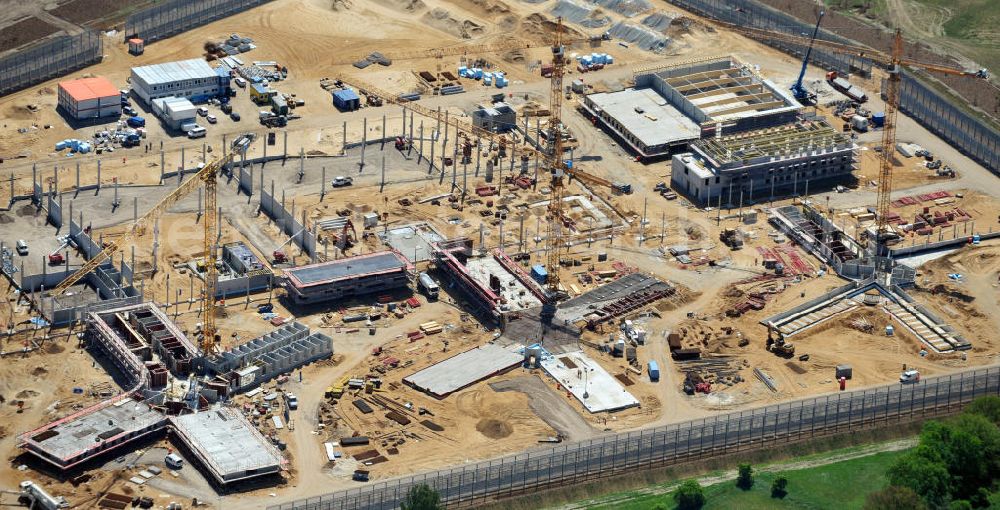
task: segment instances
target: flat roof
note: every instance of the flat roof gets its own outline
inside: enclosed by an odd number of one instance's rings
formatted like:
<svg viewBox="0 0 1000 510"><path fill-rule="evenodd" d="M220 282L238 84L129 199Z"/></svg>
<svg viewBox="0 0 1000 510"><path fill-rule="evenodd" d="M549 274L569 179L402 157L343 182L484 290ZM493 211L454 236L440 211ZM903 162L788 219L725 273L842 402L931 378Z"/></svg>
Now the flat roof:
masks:
<svg viewBox="0 0 1000 510"><path fill-rule="evenodd" d="M102 77L91 77L59 82L59 87L66 91L74 100L79 101L89 100L110 97L118 97L120 93L119 89L107 79Z"/></svg>
<svg viewBox="0 0 1000 510"><path fill-rule="evenodd" d="M439 399L479 381L502 372L523 362L523 355L514 350L494 344L485 344L454 356L424 369L404 378L404 382Z"/></svg>
<svg viewBox="0 0 1000 510"><path fill-rule="evenodd" d="M285 460L277 449L247 421L243 415L228 406L175 417L171 419L178 436L209 470L218 483L226 483L248 478L277 472Z"/></svg>
<svg viewBox="0 0 1000 510"><path fill-rule="evenodd" d="M484 287L489 288L491 276L498 278L500 282L500 290L495 292L506 300L506 304L502 305L504 310L519 311L539 306L543 303L513 274L505 268L492 256L485 256L469 259L466 264L467 273L477 282Z"/></svg>
<svg viewBox="0 0 1000 510"><path fill-rule="evenodd" d="M424 222L390 228L387 232L377 234L379 238L393 249L403 254L414 263L430 260L434 251L433 244L444 241L445 237L441 235L429 223Z"/></svg>
<svg viewBox="0 0 1000 510"><path fill-rule="evenodd" d="M293 285L299 288L332 283L336 281L349 279L361 276L379 274L403 270L410 267L409 261L399 254L392 251L384 251L359 256L283 270L286 276Z"/></svg>
<svg viewBox="0 0 1000 510"><path fill-rule="evenodd" d="M618 92L590 94L586 97L594 106L602 110L615 119L623 128L649 147L667 144L700 138L701 132L700 126L669 104L661 95L651 88L629 88ZM637 108L644 112L639 113Z"/></svg>
<svg viewBox="0 0 1000 510"><path fill-rule="evenodd" d="M548 357L543 357L541 365L544 370L577 398L590 413L611 412L637 406L641 403L625 389L619 381L606 371L603 367L579 351Z"/></svg>
<svg viewBox="0 0 1000 510"><path fill-rule="evenodd" d="M132 72L148 85L155 85L188 80L209 78L214 79L219 78L215 70L202 58L156 64L132 68Z"/></svg>
<svg viewBox="0 0 1000 510"><path fill-rule="evenodd" d="M80 454L96 448L102 443L109 443L122 440L143 429L165 421L165 417L145 404L137 402L131 398L126 398L119 401L100 404L96 407L68 417L62 421L57 420L50 425L34 431L31 436L22 438L30 447L57 459L68 460Z"/></svg>

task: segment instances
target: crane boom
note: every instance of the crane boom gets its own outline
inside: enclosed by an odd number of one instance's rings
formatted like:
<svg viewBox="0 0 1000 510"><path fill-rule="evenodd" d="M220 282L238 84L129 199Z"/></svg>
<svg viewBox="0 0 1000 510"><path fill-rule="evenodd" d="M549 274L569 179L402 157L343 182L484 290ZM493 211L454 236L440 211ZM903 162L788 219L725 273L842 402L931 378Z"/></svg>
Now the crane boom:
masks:
<svg viewBox="0 0 1000 510"><path fill-rule="evenodd" d="M794 97L801 101L813 99L803 85L803 81L807 70L808 64L813 48L813 44L817 37L821 22L825 14L825 10L820 10L816 24L806 52L805 53L800 71L796 81L791 88Z"/></svg>
<svg viewBox="0 0 1000 510"><path fill-rule="evenodd" d="M93 271L111 257L118 253L135 238L153 221L158 218L168 209L189 193L200 186L204 181L204 177L209 174L214 174L216 163L220 166L232 160L229 156L225 161L217 160L205 166L191 179L184 182L161 200L150 210L135 221L123 235L106 244L103 249L84 264L74 273L65 279L49 293L53 297L60 295L66 290L77 283L86 275Z"/></svg>

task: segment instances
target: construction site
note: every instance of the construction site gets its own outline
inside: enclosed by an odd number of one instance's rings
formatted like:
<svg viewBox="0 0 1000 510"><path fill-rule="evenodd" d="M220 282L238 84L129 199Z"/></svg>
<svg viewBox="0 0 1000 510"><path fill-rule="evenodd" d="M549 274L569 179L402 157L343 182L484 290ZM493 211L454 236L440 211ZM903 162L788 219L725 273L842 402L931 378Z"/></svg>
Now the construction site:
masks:
<svg viewBox="0 0 1000 510"><path fill-rule="evenodd" d="M919 384L919 377L996 363L1000 266L1000 168L917 119L901 68L997 88L987 70L911 60L899 32L890 51L819 36L823 13L794 35L738 25L681 8L687 3L449 0L355 2L277 0L222 12L201 5L197 20L157 5L104 28L102 59L1 96L0 203L0 264L7 286L0 319L0 445L12 460L0 468L0 486L33 501L63 500L73 507L262 507L527 450L883 383Z"/></svg>

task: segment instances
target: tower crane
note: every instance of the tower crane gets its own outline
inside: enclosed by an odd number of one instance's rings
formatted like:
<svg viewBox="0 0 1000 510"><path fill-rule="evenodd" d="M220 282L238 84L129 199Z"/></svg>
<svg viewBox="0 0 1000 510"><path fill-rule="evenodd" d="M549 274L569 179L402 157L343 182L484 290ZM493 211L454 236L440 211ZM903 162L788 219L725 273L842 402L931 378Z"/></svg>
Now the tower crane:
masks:
<svg viewBox="0 0 1000 510"><path fill-rule="evenodd" d="M515 156L518 151L523 156L537 156L550 170L550 199L547 209L547 239L548 245L546 263L549 272L546 285L548 306L543 311L543 317L551 318L555 311L554 304L566 294L560 290L560 280L558 272L561 250L564 244L562 239L563 219L563 197L566 179L576 178L587 184L611 188L613 183L605 179L574 168L569 168L563 158L564 153L561 116L563 78L567 61L565 50L568 45L580 42L599 44L606 36L569 39L563 39L564 27L561 16L556 21L554 42L550 43L552 71L550 79L550 89L549 146L544 152L527 146L511 148ZM421 115L442 122L446 122L460 131L468 132L490 142L503 140L502 136L490 131L473 126L454 117L446 118L438 112L381 90L377 87L352 78L338 78L341 82L355 87L368 94L373 94L392 104L401 104ZM526 49L541 46L529 41L510 39L501 42L414 51L389 56L395 59L423 58L484 52L492 53L517 49ZM355 58L340 63L354 62Z"/></svg>
<svg viewBox="0 0 1000 510"><path fill-rule="evenodd" d="M875 257L877 273L883 275L891 272L891 263L888 259L888 242L892 240L888 223L891 202L892 180L892 156L896 142L896 122L899 105L899 93L902 66L944 74L987 80L990 74L986 69L970 70L912 60L903 57L904 44L901 31L897 29L894 35L891 54L869 48L815 38L811 39L764 30L746 27L712 19L710 23L757 40L776 40L805 45L815 45L837 53L861 56L883 66L888 75L885 90L885 122L881 139L882 150L879 154L880 165L876 204L876 230L874 238L867 240L871 253Z"/></svg>
<svg viewBox="0 0 1000 510"><path fill-rule="evenodd" d="M125 233L104 246L102 250L91 258L76 271L64 280L49 293L52 298L58 296L117 253L141 234L149 224L164 214L167 210L190 192L202 185L205 187L205 216L203 222L204 233L203 244L205 255L205 274L203 320L201 349L205 355L212 353L216 334L214 298L217 283L216 252L216 232L218 223L217 200L217 172L233 161L236 156L246 151L256 137L252 132L239 137L232 143L231 150L226 156L217 158L207 164L194 175L163 198L150 210L136 220Z"/></svg>

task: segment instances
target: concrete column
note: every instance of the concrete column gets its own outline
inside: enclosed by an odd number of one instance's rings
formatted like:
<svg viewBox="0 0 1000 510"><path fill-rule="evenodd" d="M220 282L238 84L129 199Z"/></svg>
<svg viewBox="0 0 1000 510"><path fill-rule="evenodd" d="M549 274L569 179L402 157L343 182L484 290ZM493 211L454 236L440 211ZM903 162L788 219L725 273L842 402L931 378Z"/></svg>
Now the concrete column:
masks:
<svg viewBox="0 0 1000 510"><path fill-rule="evenodd" d="M435 148L435 141L433 136L430 138L432 138L430 148L429 166L428 172L429 174L432 172L433 168L433 164Z"/></svg>
<svg viewBox="0 0 1000 510"><path fill-rule="evenodd" d="M222 155L224 159L226 157L228 152L227 139L225 134L223 134L222 137Z"/></svg>
<svg viewBox="0 0 1000 510"><path fill-rule="evenodd" d="M414 112L410 111L409 134L409 142L410 142L408 147L407 156L410 156L412 152L414 130L413 113Z"/></svg>
<svg viewBox="0 0 1000 510"><path fill-rule="evenodd" d="M341 153L342 155L346 155L346 136L347 122L345 121L343 122L342 139L342 148Z"/></svg>
<svg viewBox="0 0 1000 510"><path fill-rule="evenodd" d="M58 168L54 166L53 177L53 190L54 194L59 194Z"/></svg>
<svg viewBox="0 0 1000 510"><path fill-rule="evenodd" d="M160 151L160 177L159 182L162 186L163 183L165 170L165 153L162 151ZM100 167L100 161L98 161L98 167ZM98 175L100 175L99 173L98 171Z"/></svg>
<svg viewBox="0 0 1000 510"><path fill-rule="evenodd" d="M267 150L268 144L266 139L262 145L263 155L262 153L263 160L264 158L266 162L267 154Z"/></svg>
<svg viewBox="0 0 1000 510"><path fill-rule="evenodd" d="M183 170L185 166L185 148L183 147L182 146L181 151L180 158L179 173L183 173Z"/></svg>
<svg viewBox="0 0 1000 510"><path fill-rule="evenodd" d="M321 168L321 188L320 201L322 201L325 197L325 187L326 179L325 166L324 166L322 167Z"/></svg>
<svg viewBox="0 0 1000 510"><path fill-rule="evenodd" d="M457 158L458 143L455 143L453 148L452 169L452 189L453 193L457 185L457 176L458 156Z"/></svg>
<svg viewBox="0 0 1000 510"><path fill-rule="evenodd" d="M385 154L383 151L381 159L381 170L380 191L381 194L384 190L385 186L385 173L386 169L385 162Z"/></svg>
<svg viewBox="0 0 1000 510"><path fill-rule="evenodd" d="M361 158L359 172L363 171L365 154L366 147L367 133L367 119L365 116L363 119L363 130L361 148Z"/></svg>
<svg viewBox="0 0 1000 510"><path fill-rule="evenodd" d="M153 271L155 272L157 269L157 255L159 244L158 237L159 239L159 220L157 217L154 221L153 238L152 251Z"/></svg>
<svg viewBox="0 0 1000 510"><path fill-rule="evenodd" d="M419 136L418 161L418 166L422 162L423 150L424 135L423 124L423 119L420 123Z"/></svg>
<svg viewBox="0 0 1000 510"><path fill-rule="evenodd" d="M442 147L442 154L446 153L447 145L449 138L448 111L444 111L444 137ZM444 171L443 167L441 171Z"/></svg>
<svg viewBox="0 0 1000 510"><path fill-rule="evenodd" d="M203 212L203 201L202 196L203 188L198 186L197 193L197 212L196 221L201 219Z"/></svg>
<svg viewBox="0 0 1000 510"><path fill-rule="evenodd" d="M480 169L481 157L482 149L481 138L477 136L476 151L476 159L475 176L478 177Z"/></svg>
<svg viewBox="0 0 1000 510"><path fill-rule="evenodd" d="M304 148L300 148L300 152L299 157L300 161L298 177L298 183L302 182L304 175L304 163L305 157Z"/></svg>
<svg viewBox="0 0 1000 510"><path fill-rule="evenodd" d="M382 122L382 129L380 138L381 138L380 150L384 150L385 142L386 136L387 138L386 125L386 115L383 115Z"/></svg>
<svg viewBox="0 0 1000 510"><path fill-rule="evenodd" d="M76 191L74 196L78 195L80 188L80 164L78 161L76 164Z"/></svg>
<svg viewBox="0 0 1000 510"><path fill-rule="evenodd" d="M133 223L137 222L138 218L138 201L137 197L133 197Z"/></svg>
<svg viewBox="0 0 1000 510"><path fill-rule="evenodd" d="M288 135L287 131L286 129L283 133L283 158L287 158L288 148L287 149ZM266 146L266 140L264 145Z"/></svg>
<svg viewBox="0 0 1000 510"><path fill-rule="evenodd" d="M203 142L202 153L202 163L207 163L207 144Z"/></svg>
<svg viewBox="0 0 1000 510"><path fill-rule="evenodd" d="M405 105L403 105L402 108L402 128L400 134L401 138L406 136L406 130L407 110Z"/></svg>
<svg viewBox="0 0 1000 510"><path fill-rule="evenodd" d="M31 192L33 198L35 191L35 187L38 183L37 178L37 170L36 165L34 162L32 165L32 188Z"/></svg>

